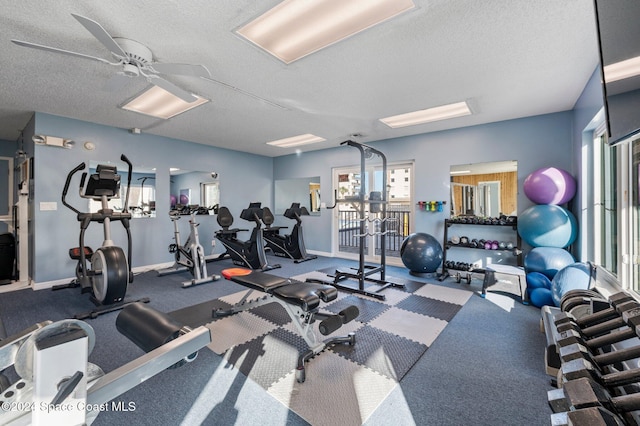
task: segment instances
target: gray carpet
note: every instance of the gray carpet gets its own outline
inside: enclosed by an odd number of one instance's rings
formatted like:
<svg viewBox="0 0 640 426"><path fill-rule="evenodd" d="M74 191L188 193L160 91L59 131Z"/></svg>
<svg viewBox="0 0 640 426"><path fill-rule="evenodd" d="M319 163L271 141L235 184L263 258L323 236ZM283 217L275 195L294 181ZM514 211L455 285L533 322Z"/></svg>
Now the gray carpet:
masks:
<svg viewBox="0 0 640 426"><path fill-rule="evenodd" d="M545 395L551 387L543 366L544 334L539 331L540 310L523 304L508 295L489 293L484 300L478 295L483 281L474 278L470 285L457 283L452 278L440 283L432 277L412 277L405 268L389 267L389 274L400 279L413 280L449 289L470 290L474 293L435 340L378 407L366 408L373 411L364 425L505 425L509 424L548 425L550 412ZM127 412L108 410L99 415L93 425L261 425L307 425L307 421L281 403L258 383L240 372L221 356L204 349L196 361L176 370L169 370L150 379L119 397L117 401L134 403L135 410ZM0 295L0 316L10 334L46 319L59 320L92 307L91 303L75 289L57 292L24 290ZM187 273L158 278L154 272L137 275L128 293L130 297L150 297L152 306L166 313L237 293L242 287L224 280L184 290L179 284L189 277ZM142 352L115 330L116 312L88 321L96 331L97 343L89 359L108 372L140 356ZM269 262L282 264L282 268L270 272L276 275L290 277L333 266L352 267L356 262L323 257L299 264L271 257ZM366 402L366 390L352 388L331 392L339 397L342 392L350 392ZM230 261L208 264L211 273L217 273L231 265ZM321 369L326 354L342 358L339 354L326 353L311 361L311 367ZM323 405L326 418L330 420L335 413L331 406ZM321 405L324 395L318 395L308 405ZM344 366L358 366L349 360Z"/></svg>

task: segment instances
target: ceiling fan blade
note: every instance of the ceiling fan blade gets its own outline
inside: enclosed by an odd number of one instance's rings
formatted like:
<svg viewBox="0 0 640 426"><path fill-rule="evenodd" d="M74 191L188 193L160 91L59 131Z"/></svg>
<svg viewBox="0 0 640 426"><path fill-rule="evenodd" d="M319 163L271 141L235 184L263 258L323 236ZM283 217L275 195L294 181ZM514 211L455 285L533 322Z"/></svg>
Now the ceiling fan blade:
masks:
<svg viewBox="0 0 640 426"><path fill-rule="evenodd" d="M212 82L223 86L237 92L265 103L278 108L285 110L290 110L291 108L284 106L264 98L254 94L241 89L237 87L221 81L206 77L202 77L204 80Z"/></svg>
<svg viewBox="0 0 640 426"><path fill-rule="evenodd" d="M180 98L186 102L190 103L198 99L190 93L185 90L166 80L157 76L153 76L155 77L149 79L151 83L167 91Z"/></svg>
<svg viewBox="0 0 640 426"><path fill-rule="evenodd" d="M130 82L130 77L120 72L113 75L103 86L103 90L107 91L112 92L118 91Z"/></svg>
<svg viewBox="0 0 640 426"><path fill-rule="evenodd" d="M117 65L117 63L113 63L105 59L79 53L57 48L52 47L29 42L12 39L11 41L15 44L20 46L33 48L41 50L64 54L66 55L84 58L93 60L105 63L112 65Z"/></svg>
<svg viewBox="0 0 640 426"><path fill-rule="evenodd" d="M210 78L211 75L207 68L203 65L184 64L172 63L153 63L150 67L159 73L166 74L170 74Z"/></svg>
<svg viewBox="0 0 640 426"><path fill-rule="evenodd" d="M106 30L98 23L88 18L84 17L80 15L72 14L73 17L77 20L99 41L113 53L117 55L122 57L127 58L128 56L124 50L120 47Z"/></svg>

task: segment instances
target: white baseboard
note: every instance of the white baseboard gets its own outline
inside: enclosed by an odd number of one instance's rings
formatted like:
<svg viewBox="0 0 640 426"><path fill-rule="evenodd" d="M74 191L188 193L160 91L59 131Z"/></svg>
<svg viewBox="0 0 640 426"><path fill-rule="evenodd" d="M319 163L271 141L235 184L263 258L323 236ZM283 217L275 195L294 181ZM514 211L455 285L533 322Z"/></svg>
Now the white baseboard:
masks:
<svg viewBox="0 0 640 426"><path fill-rule="evenodd" d="M32 287L33 291L49 289L57 285L61 285L68 284L76 278L74 277L70 277L61 279L43 282L32 282ZM132 272L135 274L143 273L155 270L163 269L172 266L174 262L167 262L158 264L141 266L132 268ZM12 291L20 288L15 288L7 291Z"/></svg>
<svg viewBox="0 0 640 426"><path fill-rule="evenodd" d="M312 250L307 250L307 253L310 254L326 257L334 257L333 253L320 251Z"/></svg>

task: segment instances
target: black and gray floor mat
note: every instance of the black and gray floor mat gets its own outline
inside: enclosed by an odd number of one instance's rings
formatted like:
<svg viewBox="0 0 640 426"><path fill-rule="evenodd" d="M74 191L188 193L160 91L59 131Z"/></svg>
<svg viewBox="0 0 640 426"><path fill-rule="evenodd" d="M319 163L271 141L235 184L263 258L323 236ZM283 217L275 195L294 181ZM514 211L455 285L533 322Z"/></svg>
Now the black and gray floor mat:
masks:
<svg viewBox="0 0 640 426"><path fill-rule="evenodd" d="M383 301L351 293L340 292L337 299L321 307L325 312L336 313L351 305L356 305L360 312L358 317L327 337L342 336L354 331L356 338L356 345L336 345L318 354L306 364L306 382L297 384L295 373L298 355L308 347L281 305L273 303L212 321L210 315L213 308L227 308L243 298L245 290L171 314L193 326L208 323L213 340L209 348L224 357L228 364L253 380L286 406L314 425L360 425L367 419L423 354L470 297L473 292L413 281L404 288L388 288L382 291L386 297ZM296 278L302 281L309 277L327 277L324 272L313 272Z"/></svg>

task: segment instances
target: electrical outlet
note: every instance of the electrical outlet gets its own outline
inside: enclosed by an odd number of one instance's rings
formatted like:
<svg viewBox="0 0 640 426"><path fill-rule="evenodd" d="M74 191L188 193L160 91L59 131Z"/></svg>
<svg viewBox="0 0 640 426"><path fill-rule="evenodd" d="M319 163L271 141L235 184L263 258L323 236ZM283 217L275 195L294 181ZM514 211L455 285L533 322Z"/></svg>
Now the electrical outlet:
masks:
<svg viewBox="0 0 640 426"><path fill-rule="evenodd" d="M57 202L40 202L40 211L53 211L57 210Z"/></svg>

